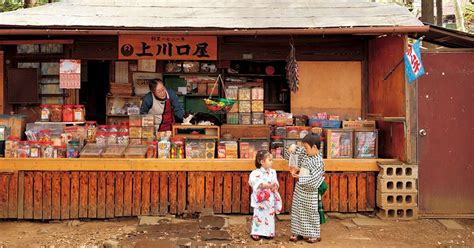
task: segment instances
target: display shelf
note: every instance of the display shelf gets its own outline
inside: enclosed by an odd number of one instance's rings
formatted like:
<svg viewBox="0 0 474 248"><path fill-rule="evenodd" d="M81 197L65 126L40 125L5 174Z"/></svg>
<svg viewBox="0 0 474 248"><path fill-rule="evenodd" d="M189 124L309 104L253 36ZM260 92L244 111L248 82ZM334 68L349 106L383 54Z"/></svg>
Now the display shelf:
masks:
<svg viewBox="0 0 474 248"><path fill-rule="evenodd" d="M220 137L220 127L218 126L213 125L208 126L202 125L174 125L172 128L172 132L174 137L194 138L211 139L217 139L217 141Z"/></svg>
<svg viewBox="0 0 474 248"><path fill-rule="evenodd" d="M218 73L186 73L182 72L184 73L163 73L163 76L217 76L220 74Z"/></svg>
<svg viewBox="0 0 474 248"><path fill-rule="evenodd" d="M181 96L188 97L197 97L197 98L201 97L205 97L205 98L209 97L209 95L199 94L185 94L187 95L183 95ZM218 95L214 94L215 95L211 95L211 97L218 97Z"/></svg>
<svg viewBox="0 0 474 248"><path fill-rule="evenodd" d="M188 172L197 171L251 171L255 169L255 159L160 159L110 158L88 158L66 159L44 159L40 158L36 159L31 158L25 159L20 159L0 158L0 168L5 171L11 170L12 171L184 171ZM335 160L325 160L325 172L345 171L349 172L372 171L378 172L379 168L377 164L378 161L398 161L395 159L339 159ZM288 171L288 161L281 159L273 159L273 168L278 171Z"/></svg>
<svg viewBox="0 0 474 248"><path fill-rule="evenodd" d="M35 122L35 124L57 124L72 125L81 125L86 123L84 122Z"/></svg>
<svg viewBox="0 0 474 248"><path fill-rule="evenodd" d="M107 95L107 98L119 98L134 99L140 99L144 97L142 96L133 96L117 95Z"/></svg>
<svg viewBox="0 0 474 248"><path fill-rule="evenodd" d="M259 74L248 74L242 73L244 74L225 74L226 77L281 77L284 76L279 74L275 75Z"/></svg>
<svg viewBox="0 0 474 248"><path fill-rule="evenodd" d="M115 114L107 114L108 117L129 117L129 115Z"/></svg>

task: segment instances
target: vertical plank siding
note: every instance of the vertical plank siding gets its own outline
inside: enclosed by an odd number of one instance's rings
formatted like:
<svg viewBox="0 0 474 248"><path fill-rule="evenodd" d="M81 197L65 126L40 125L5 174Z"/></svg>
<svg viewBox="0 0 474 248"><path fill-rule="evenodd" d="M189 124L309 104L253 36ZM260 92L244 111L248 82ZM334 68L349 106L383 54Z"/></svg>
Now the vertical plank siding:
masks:
<svg viewBox="0 0 474 248"><path fill-rule="evenodd" d="M213 209L215 213L234 213L249 214L254 210L250 207L251 188L248 183L249 172L110 172L96 172L82 171L62 172L50 171L44 172L20 171L9 173L0 173L0 219L39 219L43 220L58 219L96 218L100 219L126 216L176 214L182 214L186 212L199 212L203 209ZM323 206L326 211L351 212L371 211L375 210L376 172L344 172L342 173L326 173L325 180L330 189L322 196ZM290 213L293 192L296 181L286 172L278 172L278 180L280 185L279 190L284 204L283 213Z"/></svg>

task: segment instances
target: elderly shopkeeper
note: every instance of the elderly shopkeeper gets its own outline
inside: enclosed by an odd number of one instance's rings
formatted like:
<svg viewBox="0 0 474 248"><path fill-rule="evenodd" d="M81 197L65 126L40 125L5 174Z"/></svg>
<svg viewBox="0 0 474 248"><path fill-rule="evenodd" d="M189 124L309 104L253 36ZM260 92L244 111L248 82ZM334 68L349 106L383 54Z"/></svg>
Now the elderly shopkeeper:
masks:
<svg viewBox="0 0 474 248"><path fill-rule="evenodd" d="M141 109L140 110L140 114L151 114L155 116L155 126L158 131L166 131L171 130L172 126L175 122L182 122L184 113L183 107L174 91L166 88L164 82L160 79L153 79L149 84L150 92L145 95L142 101Z"/></svg>

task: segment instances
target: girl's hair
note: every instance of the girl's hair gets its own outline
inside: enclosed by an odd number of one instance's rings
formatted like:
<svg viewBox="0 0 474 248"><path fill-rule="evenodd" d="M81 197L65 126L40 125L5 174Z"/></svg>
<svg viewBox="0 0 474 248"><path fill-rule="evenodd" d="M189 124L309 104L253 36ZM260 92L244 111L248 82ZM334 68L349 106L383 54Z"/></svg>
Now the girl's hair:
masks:
<svg viewBox="0 0 474 248"><path fill-rule="evenodd" d="M256 157L255 164L256 168L260 168L262 165L261 166L261 161L266 159L272 154L269 151L265 150L259 150L256 155Z"/></svg>
<svg viewBox="0 0 474 248"><path fill-rule="evenodd" d="M321 142L321 140L320 135L312 134L308 134L302 139L302 143L306 143L307 144L311 147L313 147L315 144L319 151L320 148Z"/></svg>

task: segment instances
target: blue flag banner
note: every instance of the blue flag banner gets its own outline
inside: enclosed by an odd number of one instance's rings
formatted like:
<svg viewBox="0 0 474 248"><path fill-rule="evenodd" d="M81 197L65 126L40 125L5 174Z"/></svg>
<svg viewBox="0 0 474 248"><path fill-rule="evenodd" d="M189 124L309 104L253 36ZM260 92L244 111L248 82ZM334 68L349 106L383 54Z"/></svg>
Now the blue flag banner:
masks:
<svg viewBox="0 0 474 248"><path fill-rule="evenodd" d="M408 50L404 55L405 69L408 80L408 83L412 83L413 81L425 73L423 65L421 60L420 45L420 44L418 39L414 44L410 46Z"/></svg>

